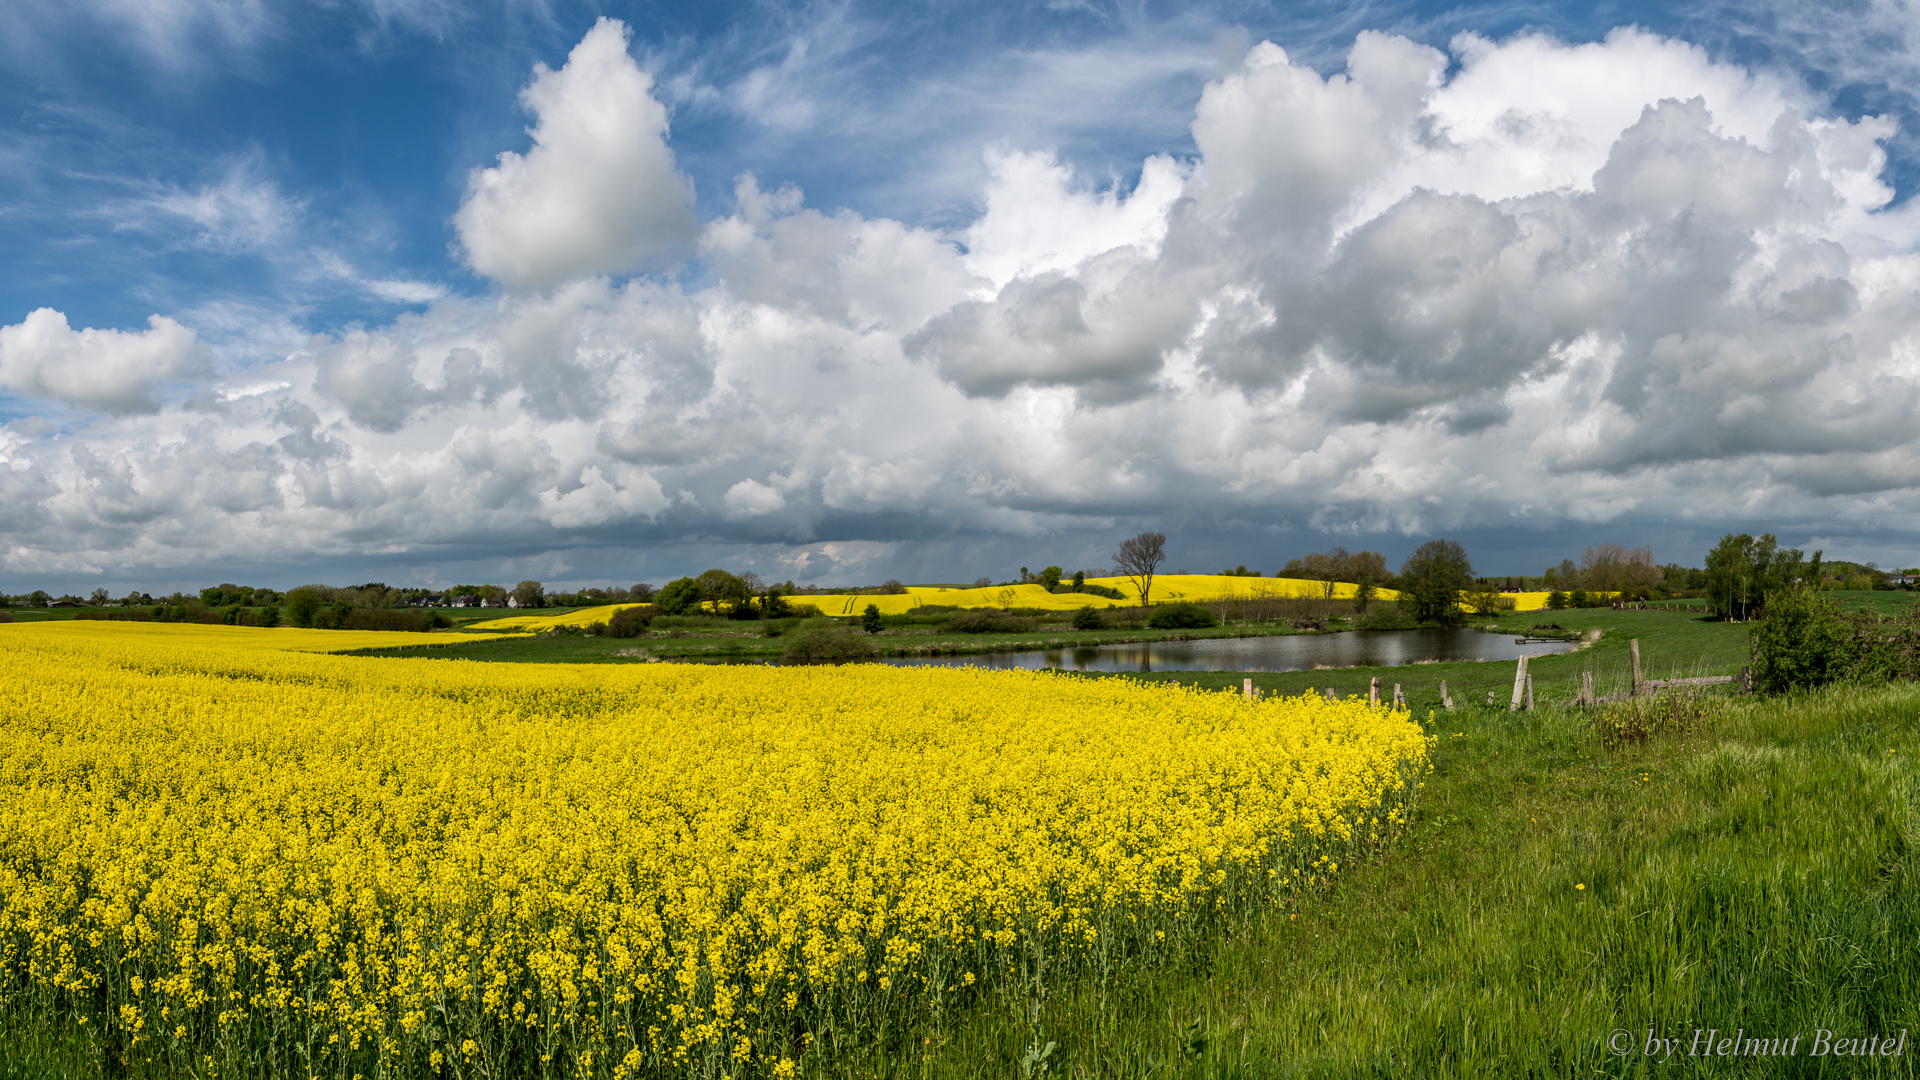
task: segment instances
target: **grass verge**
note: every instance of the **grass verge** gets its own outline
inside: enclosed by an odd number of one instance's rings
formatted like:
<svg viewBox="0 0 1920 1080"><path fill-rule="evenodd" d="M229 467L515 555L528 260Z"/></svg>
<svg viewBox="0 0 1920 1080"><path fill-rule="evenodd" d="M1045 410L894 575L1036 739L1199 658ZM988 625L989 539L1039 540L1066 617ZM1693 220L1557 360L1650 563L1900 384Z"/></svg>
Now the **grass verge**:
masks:
<svg viewBox="0 0 1920 1080"><path fill-rule="evenodd" d="M1395 849L1368 865L1346 867L1323 891L1256 916L1186 964L1002 1001L938 1030L924 1030L885 1053L823 1069L819 1076L1328 1077L1363 1076L1907 1076L1920 1052L1920 896L1917 881L1920 686L1905 685L1759 700L1721 699L1692 731L1608 750L1590 718L1574 710L1461 710L1435 717L1436 764L1412 823ZM1901 1056L1837 1055L1835 1040L1901 1036L1910 1034ZM1733 1057L1723 1039L1763 1038L1774 1054Z"/></svg>

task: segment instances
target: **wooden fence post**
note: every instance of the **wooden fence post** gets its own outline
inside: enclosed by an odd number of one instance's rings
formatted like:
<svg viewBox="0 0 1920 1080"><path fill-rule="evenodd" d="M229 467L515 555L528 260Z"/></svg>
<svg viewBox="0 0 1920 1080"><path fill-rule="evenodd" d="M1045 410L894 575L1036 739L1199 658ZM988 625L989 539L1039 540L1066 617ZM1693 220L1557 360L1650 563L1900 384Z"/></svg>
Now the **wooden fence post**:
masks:
<svg viewBox="0 0 1920 1080"><path fill-rule="evenodd" d="M1250 677L1243 680L1243 691L1245 700L1249 702L1253 701L1255 696L1254 692L1253 681Z"/></svg>
<svg viewBox="0 0 1920 1080"><path fill-rule="evenodd" d="M1454 706L1448 691L1447 682L1443 679L1440 684L1440 692L1443 706L1445 709L1452 710Z"/></svg>
<svg viewBox="0 0 1920 1080"><path fill-rule="evenodd" d="M1487 690L1487 706L1492 707L1496 704L1496 693L1492 690Z"/></svg>
<svg viewBox="0 0 1920 1080"><path fill-rule="evenodd" d="M1534 681L1530 673L1526 679L1526 709L1531 712L1535 707L1534 686Z"/></svg>
<svg viewBox="0 0 1920 1080"><path fill-rule="evenodd" d="M1521 656L1518 661L1509 711L1517 711L1521 704L1527 676L1527 656Z"/></svg>
<svg viewBox="0 0 1920 1080"><path fill-rule="evenodd" d="M1582 687L1580 701L1583 706L1591 706L1595 704L1593 690L1593 682L1591 669L1583 672L1582 679Z"/></svg>
<svg viewBox="0 0 1920 1080"><path fill-rule="evenodd" d="M1750 667L1743 666L1740 677L1740 683L1741 693L1746 694L1752 694L1751 670Z"/></svg>
<svg viewBox="0 0 1920 1080"><path fill-rule="evenodd" d="M1631 674L1632 681L1631 692L1632 696L1637 697L1643 693L1642 680L1642 668L1638 640L1633 638L1630 642L1631 665L1632 669Z"/></svg>
<svg viewBox="0 0 1920 1080"><path fill-rule="evenodd" d="M1401 684L1396 683L1394 686L1393 702L1395 707L1404 707L1406 703L1402 691Z"/></svg>
<svg viewBox="0 0 1920 1080"><path fill-rule="evenodd" d="M1328 702L1334 702L1336 699L1336 692L1332 687L1328 687L1325 692L1325 697Z"/></svg>
<svg viewBox="0 0 1920 1080"><path fill-rule="evenodd" d="M1377 706L1380 702L1380 695L1381 679L1378 675L1371 678L1368 700L1370 706Z"/></svg>

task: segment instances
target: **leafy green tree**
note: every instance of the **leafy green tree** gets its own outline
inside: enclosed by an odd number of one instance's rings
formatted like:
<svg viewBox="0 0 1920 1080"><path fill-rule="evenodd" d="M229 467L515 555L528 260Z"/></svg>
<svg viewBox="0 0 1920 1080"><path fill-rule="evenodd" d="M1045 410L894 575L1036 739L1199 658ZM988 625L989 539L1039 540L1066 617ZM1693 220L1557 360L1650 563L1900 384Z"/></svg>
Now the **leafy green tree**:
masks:
<svg viewBox="0 0 1920 1080"><path fill-rule="evenodd" d="M37 608L47 607L52 601L51 595L44 590L36 590L27 596L27 601L29 606Z"/></svg>
<svg viewBox="0 0 1920 1080"><path fill-rule="evenodd" d="M738 576L721 569L715 568L704 572L697 580L703 600L714 605L713 609L716 614L740 614L751 605L753 591L749 583Z"/></svg>
<svg viewBox="0 0 1920 1080"><path fill-rule="evenodd" d="M313 627L315 619L324 602L318 591L310 587L303 586L292 590L286 594L287 604L287 618L295 627L308 628Z"/></svg>
<svg viewBox="0 0 1920 1080"><path fill-rule="evenodd" d="M700 583L691 577L681 577L667 584L655 595L654 604L657 613L661 615L678 616L698 609L702 599Z"/></svg>
<svg viewBox="0 0 1920 1080"><path fill-rule="evenodd" d="M792 612L787 597L788 588L779 584L768 585L761 597L762 612L765 618L772 619L787 617Z"/></svg>
<svg viewBox="0 0 1920 1080"><path fill-rule="evenodd" d="M546 599L542 582L527 580L517 584L510 594L519 608L539 608L545 606Z"/></svg>
<svg viewBox="0 0 1920 1080"><path fill-rule="evenodd" d="M877 634L882 628L882 616L876 604L870 603L864 607L861 617L861 627L867 634Z"/></svg>
<svg viewBox="0 0 1920 1080"><path fill-rule="evenodd" d="M1568 606L1568 594L1555 588L1549 593L1546 603L1547 608L1551 610L1565 610Z"/></svg>
<svg viewBox="0 0 1920 1080"><path fill-rule="evenodd" d="M1077 570L1073 576L1071 583L1071 591L1076 592L1080 592L1084 591L1086 576L1084 570Z"/></svg>
<svg viewBox="0 0 1920 1080"><path fill-rule="evenodd" d="M1708 596L1721 618L1746 620L1754 617L1767 593L1803 583L1818 583L1822 572L1822 553L1817 551L1811 561L1807 561L1800 549L1780 549L1773 534L1763 534L1757 539L1744 534L1726 534L1708 555L1706 570Z"/></svg>
<svg viewBox="0 0 1920 1080"><path fill-rule="evenodd" d="M1101 628L1102 624L1099 612L1091 606L1084 606L1076 610L1072 620L1072 626L1078 630L1096 630Z"/></svg>
<svg viewBox="0 0 1920 1080"><path fill-rule="evenodd" d="M111 602L111 597L109 591L102 587L96 587L92 592L90 596L89 601L92 606L99 607L105 606Z"/></svg>
<svg viewBox="0 0 1920 1080"><path fill-rule="evenodd" d="M1475 575L1470 560L1461 543L1446 539L1433 539L1417 548L1402 566L1398 584L1407 614L1419 622L1451 624L1462 619L1458 606L1462 593L1469 588Z"/></svg>
<svg viewBox="0 0 1920 1080"><path fill-rule="evenodd" d="M1039 577L1039 583L1050 592L1055 591L1058 587L1064 572L1060 566L1048 566L1041 571Z"/></svg>

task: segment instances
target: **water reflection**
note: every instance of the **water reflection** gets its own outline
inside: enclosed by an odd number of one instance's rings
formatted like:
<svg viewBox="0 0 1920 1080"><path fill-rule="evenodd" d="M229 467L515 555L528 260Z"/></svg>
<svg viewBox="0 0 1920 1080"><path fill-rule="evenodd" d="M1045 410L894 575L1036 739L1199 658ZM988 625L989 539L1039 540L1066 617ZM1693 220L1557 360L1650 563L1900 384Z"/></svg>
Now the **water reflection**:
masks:
<svg viewBox="0 0 1920 1080"><path fill-rule="evenodd" d="M1179 670L1277 672L1360 666L1401 666L1421 662L1512 660L1571 651L1571 644L1556 642L1517 643L1513 637L1467 629L1400 631L1358 631L1330 634L1136 643L962 656L884 658L881 662L901 666L970 666L997 669L1057 669L1102 672L1143 672Z"/></svg>

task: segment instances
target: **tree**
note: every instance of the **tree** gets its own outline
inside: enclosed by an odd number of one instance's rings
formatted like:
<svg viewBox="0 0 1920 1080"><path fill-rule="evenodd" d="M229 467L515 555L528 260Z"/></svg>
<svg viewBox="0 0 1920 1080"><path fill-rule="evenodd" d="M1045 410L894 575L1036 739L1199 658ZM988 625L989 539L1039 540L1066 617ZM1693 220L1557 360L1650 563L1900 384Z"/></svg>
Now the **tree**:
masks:
<svg viewBox="0 0 1920 1080"><path fill-rule="evenodd" d="M542 583L538 581L526 580L517 584L510 594L519 608L537 608L545 606L545 595Z"/></svg>
<svg viewBox="0 0 1920 1080"><path fill-rule="evenodd" d="M1057 590L1064 572L1060 566L1047 566L1039 574L1039 584L1049 592Z"/></svg>
<svg viewBox="0 0 1920 1080"><path fill-rule="evenodd" d="M1071 591L1078 592L1084 591L1085 581L1086 576L1084 570L1077 570L1073 576L1071 586Z"/></svg>
<svg viewBox="0 0 1920 1080"><path fill-rule="evenodd" d="M705 572L696 579L699 586L702 600L711 603L716 614L739 614L745 608L751 605L752 591L750 585L739 577L722 569L715 568Z"/></svg>
<svg viewBox="0 0 1920 1080"><path fill-rule="evenodd" d="M1152 582L1159 565L1165 561L1165 534L1156 532L1144 532L1121 542L1113 560L1120 575L1130 579L1137 588L1142 606L1149 606Z"/></svg>
<svg viewBox="0 0 1920 1080"><path fill-rule="evenodd" d="M308 586L292 589L286 594L287 606L287 618L295 627L308 628L313 626L315 618L324 603L317 589Z"/></svg>
<svg viewBox="0 0 1920 1080"><path fill-rule="evenodd" d="M861 617L861 629L869 634L876 634L882 629L882 616L876 604L870 603L864 607Z"/></svg>
<svg viewBox="0 0 1920 1080"><path fill-rule="evenodd" d="M1435 538L1420 546L1404 563L1399 576L1399 588L1409 615L1420 622L1449 624L1460 620L1458 606L1462 592L1469 587L1475 575L1466 551L1457 541Z"/></svg>
<svg viewBox="0 0 1920 1080"><path fill-rule="evenodd" d="M777 584L769 585L761 597L762 613L764 617L770 619L787 617L790 613L790 608L785 594L790 587L790 582L788 586Z"/></svg>
<svg viewBox="0 0 1920 1080"><path fill-rule="evenodd" d="M1589 546L1584 550L1581 561L1580 583L1589 590L1620 593L1626 596L1644 598L1664 577L1662 570L1654 563L1651 548L1646 546L1630 550L1619 544L1605 543Z"/></svg>
<svg viewBox="0 0 1920 1080"><path fill-rule="evenodd" d="M1821 553L1817 551L1811 563L1805 561L1801 549L1780 549L1773 534L1763 534L1757 539L1744 534L1726 534L1708 555L1706 570L1708 595L1721 619L1751 619L1769 592L1804 582L1817 583L1821 572Z"/></svg>
<svg viewBox="0 0 1920 1080"><path fill-rule="evenodd" d="M1558 566L1548 568L1543 575L1543 582L1550 590L1563 591L1569 590L1577 583L1579 571L1571 559L1564 559Z"/></svg>
<svg viewBox="0 0 1920 1080"><path fill-rule="evenodd" d="M34 590L27 598L28 606L36 608L45 608L53 601L51 595L44 590Z"/></svg>
<svg viewBox="0 0 1920 1080"><path fill-rule="evenodd" d="M657 613L661 615L676 616L685 614L698 608L702 598L700 584L693 577L681 577L667 584L655 594L654 605Z"/></svg>
<svg viewBox="0 0 1920 1080"><path fill-rule="evenodd" d="M92 606L98 607L107 605L111 600L110 593L103 587L96 587L92 592L89 599Z"/></svg>
<svg viewBox="0 0 1920 1080"><path fill-rule="evenodd" d="M1076 610L1072 620L1072 626L1078 630L1096 630L1101 628L1102 622L1099 614L1092 606L1084 606Z"/></svg>
<svg viewBox="0 0 1920 1080"><path fill-rule="evenodd" d="M1379 587L1393 577L1387 568L1385 555L1379 552L1363 551L1348 556L1345 577L1356 585L1356 606L1361 613L1366 612Z"/></svg>

